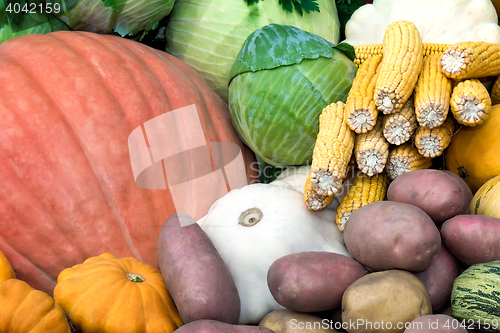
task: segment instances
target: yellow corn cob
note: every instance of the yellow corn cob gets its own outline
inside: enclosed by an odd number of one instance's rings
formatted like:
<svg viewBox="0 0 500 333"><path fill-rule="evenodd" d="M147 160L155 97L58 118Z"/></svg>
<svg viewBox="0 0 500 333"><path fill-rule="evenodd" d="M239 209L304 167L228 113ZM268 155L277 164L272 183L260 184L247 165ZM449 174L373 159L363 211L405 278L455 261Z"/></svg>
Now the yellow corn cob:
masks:
<svg viewBox="0 0 500 333"><path fill-rule="evenodd" d="M380 44L365 44L354 46L355 52L355 58L354 62L356 66L360 67L362 63L369 58L373 56L383 55L383 46L380 42Z"/></svg>
<svg viewBox="0 0 500 333"><path fill-rule="evenodd" d="M451 79L447 78L442 72L440 66L440 54L434 54L424 57L423 67L415 88L415 112L417 120L420 126L432 128L442 125L446 118L448 113L450 103L450 99L452 91L452 84Z"/></svg>
<svg viewBox="0 0 500 333"><path fill-rule="evenodd" d="M426 169L432 167L432 159L421 155L411 142L407 142L390 150L388 161L386 167L386 171L389 179L394 180L398 176L406 172L419 169Z"/></svg>
<svg viewBox="0 0 500 333"><path fill-rule="evenodd" d="M370 58L365 61L363 65L359 68L353 81L352 86L347 97L346 106L347 121L350 128L357 133L364 133L373 128L377 119L378 112L373 99L373 94L377 77L377 68L382 59L382 55L378 55Z"/></svg>
<svg viewBox="0 0 500 333"><path fill-rule="evenodd" d="M390 144L399 145L409 140L414 133L418 126L418 123L416 119L413 94L404 105L401 111L383 116L383 135Z"/></svg>
<svg viewBox="0 0 500 333"><path fill-rule="evenodd" d="M385 114L389 114L400 110L412 94L422 67L423 53L421 38L420 33L413 23L409 21L397 21L392 23L388 26L384 35L383 45L384 53L382 61L380 65L380 72L375 87L374 98L377 109Z"/></svg>
<svg viewBox="0 0 500 333"><path fill-rule="evenodd" d="M499 75L494 82L492 88L490 96L492 105L495 105L500 103L500 75Z"/></svg>
<svg viewBox="0 0 500 333"><path fill-rule="evenodd" d="M355 58L354 63L359 67L367 59L372 56L379 55L383 55L383 47L381 43L379 44L366 44L358 45L354 46L355 52ZM423 43L423 56L439 53L443 52L451 46L451 44L429 43Z"/></svg>
<svg viewBox="0 0 500 333"><path fill-rule="evenodd" d="M458 83L453 89L450 101L451 110L456 120L461 124L468 126L474 126L483 122L488 115L492 105L490 96L484 85L477 79L468 79Z"/></svg>
<svg viewBox="0 0 500 333"><path fill-rule="evenodd" d="M366 133L356 135L355 138L354 153L358 167L361 171L369 176L372 176L383 171L386 164L389 153L389 144L383 135L382 118L379 118L372 130L371 130Z"/></svg>
<svg viewBox="0 0 500 333"><path fill-rule="evenodd" d="M345 112L345 104L341 101L331 104L324 108L319 118L319 130L313 152L310 176L313 189L320 195L326 194L330 195L334 195L342 185L342 182L346 175L347 169L353 150L355 133L348 127Z"/></svg>
<svg viewBox="0 0 500 333"><path fill-rule="evenodd" d="M334 199L334 195L323 194L323 195L318 194L313 188L311 180L309 175L306 181L304 195L304 201L308 209L314 211L318 211L323 209Z"/></svg>
<svg viewBox="0 0 500 333"><path fill-rule="evenodd" d="M420 154L426 157L433 158L442 154L443 152L448 146L450 144L454 129L454 123L452 117L448 117L441 126L435 127L431 129L422 126L418 128L415 137L415 144Z"/></svg>
<svg viewBox="0 0 500 333"><path fill-rule="evenodd" d="M384 200L388 185L387 176L385 172L380 173L373 176L368 176L361 172L357 172L356 176L354 177L353 182L349 187L347 194L342 199L340 204L337 209L337 213L335 218L338 229L342 232L352 212L361 207L373 202Z"/></svg>
<svg viewBox="0 0 500 333"><path fill-rule="evenodd" d="M483 42L461 42L452 45L442 53L440 61L442 66L442 71L447 77L460 80L490 76L495 76L500 75L500 44Z"/></svg>

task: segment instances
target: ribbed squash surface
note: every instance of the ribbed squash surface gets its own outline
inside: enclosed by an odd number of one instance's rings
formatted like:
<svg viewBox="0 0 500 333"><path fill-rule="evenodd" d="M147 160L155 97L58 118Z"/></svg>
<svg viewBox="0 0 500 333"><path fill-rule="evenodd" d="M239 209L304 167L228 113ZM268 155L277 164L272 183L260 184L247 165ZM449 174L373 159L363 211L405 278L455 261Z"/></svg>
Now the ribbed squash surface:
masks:
<svg viewBox="0 0 500 333"><path fill-rule="evenodd" d="M157 266L157 240L162 223L175 212L170 190L148 190L136 185L131 167L127 138L135 128L157 116L179 108L195 104L207 142L235 142L246 152L232 126L227 106L209 87L197 72L173 56L128 39L85 32L55 32L45 35L28 35L12 39L0 45L0 141L0 248L9 259L19 279L26 280L32 287L52 293L57 275L64 269L83 262L87 258L109 251L120 257L134 257L152 265ZM247 166L254 158L243 153ZM181 131L192 124L179 124ZM198 189L202 195L211 189Z"/></svg>

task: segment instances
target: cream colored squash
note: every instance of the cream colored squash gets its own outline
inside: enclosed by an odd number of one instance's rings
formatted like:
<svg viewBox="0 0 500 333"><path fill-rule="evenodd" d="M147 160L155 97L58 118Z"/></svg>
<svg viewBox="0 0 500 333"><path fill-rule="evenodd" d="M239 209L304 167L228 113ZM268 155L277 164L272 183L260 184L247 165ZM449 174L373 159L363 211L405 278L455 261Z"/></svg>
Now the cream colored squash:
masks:
<svg viewBox="0 0 500 333"><path fill-rule="evenodd" d="M468 208L467 214L483 215L500 218L500 175L499 175L492 178L482 185L479 189L475 194Z"/></svg>
<svg viewBox="0 0 500 333"><path fill-rule="evenodd" d="M451 44L463 41L484 41L494 43L500 43L500 28L497 13L494 6L490 0L374 0L372 4L368 4L361 7L353 13L345 28L346 42L352 45L382 43L384 33L387 26L394 21L403 20L408 20L415 24L419 31L424 43L444 43Z"/></svg>
<svg viewBox="0 0 500 333"><path fill-rule="evenodd" d="M325 251L338 253L351 257L344 244L342 233L338 230L334 221L336 211L327 209L317 212L313 212L307 209L303 202L303 193L289 186L281 186L269 184L253 184L230 192L213 204L207 215L197 222L208 235L231 272L240 296L241 302L240 324L257 324L267 313L284 308L274 300L267 284L267 272L272 263L277 259L286 255L306 251Z"/></svg>

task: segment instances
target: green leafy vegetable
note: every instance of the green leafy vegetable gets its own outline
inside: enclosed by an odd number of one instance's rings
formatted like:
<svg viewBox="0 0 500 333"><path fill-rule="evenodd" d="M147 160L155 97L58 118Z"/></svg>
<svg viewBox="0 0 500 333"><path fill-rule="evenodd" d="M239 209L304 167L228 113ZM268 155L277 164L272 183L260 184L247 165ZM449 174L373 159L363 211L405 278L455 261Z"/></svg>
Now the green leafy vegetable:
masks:
<svg viewBox="0 0 500 333"><path fill-rule="evenodd" d="M308 14L313 11L320 12L319 6L316 0L279 0L279 4L281 5L283 9L289 12L293 12L294 8L302 17L304 11ZM259 0L245 0L248 6L249 5L260 2Z"/></svg>
<svg viewBox="0 0 500 333"><path fill-rule="evenodd" d="M87 30L102 33L116 33L123 37L142 34L139 40L150 30L156 29L160 20L170 14L174 4L174 0L79 0L75 6L69 10L63 15L57 17L74 30ZM75 0L62 0L65 2L71 2Z"/></svg>
<svg viewBox="0 0 500 333"><path fill-rule="evenodd" d="M339 100L345 102L357 69L353 62L341 50L352 51L353 47L347 44L335 45L316 35L288 25L269 24L253 32L246 40L230 72L229 99L229 108L233 124L239 136L266 165L277 167L284 167L292 165L304 165L310 162L319 127L319 116L324 107Z"/></svg>
<svg viewBox="0 0 500 333"><path fill-rule="evenodd" d="M283 9L277 0L177 0L171 14L169 15L165 33L166 37L167 51L187 63L201 74L214 91L227 102L229 78L231 68L246 38L255 30L269 24L274 23L293 26L317 35L336 45L339 41L339 22L335 2L331 0L316 0L320 8L320 12L311 12L303 17L295 10L291 13Z"/></svg>
<svg viewBox="0 0 500 333"><path fill-rule="evenodd" d="M12 1L0 0L0 44L11 38L29 34L46 34L55 31L70 29L65 24L61 22L53 15L44 10L49 7L53 10L64 11L65 7L59 6L54 9L54 3L46 4L45 1L33 0L14 0Z"/></svg>
<svg viewBox="0 0 500 333"><path fill-rule="evenodd" d="M341 51L353 62L356 56L355 53L355 50L353 46L345 42L342 42L336 46L337 49Z"/></svg>

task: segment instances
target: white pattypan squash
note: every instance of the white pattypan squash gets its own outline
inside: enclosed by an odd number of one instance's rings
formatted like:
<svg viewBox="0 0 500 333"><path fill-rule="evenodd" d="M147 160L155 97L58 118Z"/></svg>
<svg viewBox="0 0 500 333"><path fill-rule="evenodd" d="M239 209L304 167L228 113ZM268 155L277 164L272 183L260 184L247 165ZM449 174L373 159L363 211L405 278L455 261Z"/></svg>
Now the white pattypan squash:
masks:
<svg viewBox="0 0 500 333"><path fill-rule="evenodd" d="M344 244L342 235L335 223L335 212L331 210L315 212L309 211L303 201L303 194L289 186L280 186L269 184L252 184L239 189L233 190L214 203L207 215L197 222L208 235L231 272L240 296L241 302L240 324L256 324L268 313L274 310L283 309L274 299L267 286L267 272L272 263L279 258L289 254L307 251L325 251L337 253L351 257Z"/></svg>
<svg viewBox="0 0 500 333"><path fill-rule="evenodd" d="M500 44L500 27L498 23L498 18L495 8L490 0L374 0L372 4L364 5L355 11L346 25L345 31L346 37L345 42L353 45L382 43L385 30L390 23L400 20L410 20L418 29L424 43L441 43L452 44L464 41L482 41Z"/></svg>

